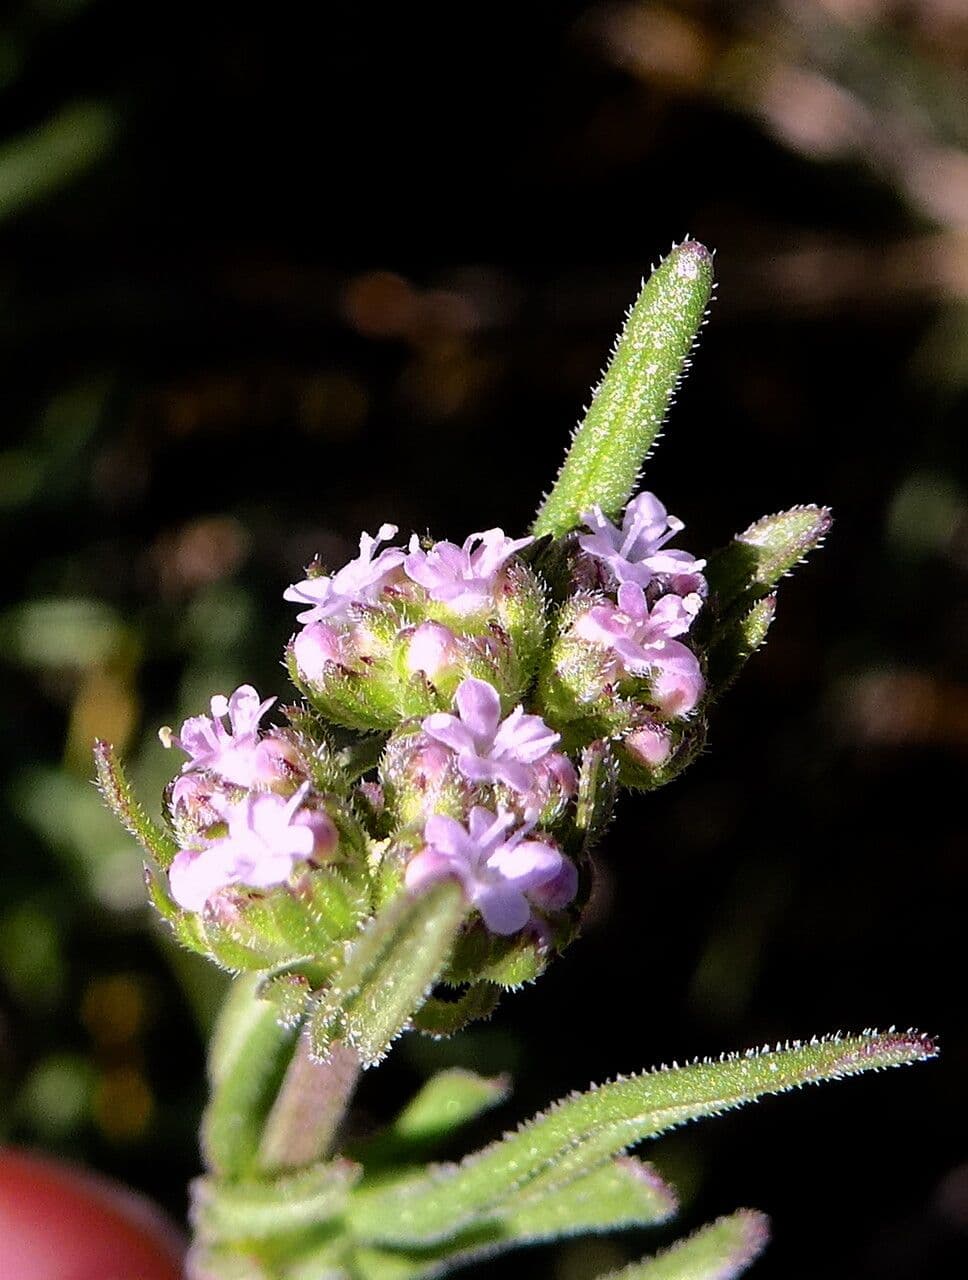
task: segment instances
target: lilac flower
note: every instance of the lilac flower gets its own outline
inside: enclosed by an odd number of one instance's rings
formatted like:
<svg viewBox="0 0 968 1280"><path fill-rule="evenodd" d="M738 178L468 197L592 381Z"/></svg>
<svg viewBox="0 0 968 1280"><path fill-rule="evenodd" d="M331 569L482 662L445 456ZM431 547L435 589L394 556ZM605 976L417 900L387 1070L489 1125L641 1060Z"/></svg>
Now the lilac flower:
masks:
<svg viewBox="0 0 968 1280"><path fill-rule="evenodd" d="M336 622L347 621L352 617L354 608L375 602L383 590L396 576L405 554L401 548L387 548L375 555L378 546L396 535L398 526L383 524L374 538L364 532L360 537L360 555L349 562L335 574L309 578L290 586L283 595L286 600L312 606L296 616L304 624L327 619Z"/></svg>
<svg viewBox="0 0 968 1280"><path fill-rule="evenodd" d="M464 777L475 783L503 783L519 793L527 793L532 784L535 764L546 757L560 737L538 716L525 714L520 705L502 722L500 701L497 691L485 681L469 677L460 683L454 696L458 714L434 713L422 721L424 732L456 753L458 768Z"/></svg>
<svg viewBox="0 0 968 1280"><path fill-rule="evenodd" d="M579 638L612 650L611 680L625 675L650 676L654 704L666 716L683 716L695 707L705 685L695 653L673 637L687 632L702 604L699 594L662 596L650 610L640 585L626 581L619 589L617 606L610 602L592 607L575 623L574 632Z"/></svg>
<svg viewBox="0 0 968 1280"><path fill-rule="evenodd" d="M706 586L701 570L705 567L705 561L696 559L683 550L665 549L665 544L684 528L682 521L668 514L662 503L650 492L641 492L627 505L620 530L605 516L598 505L583 514L582 519L593 532L578 537L579 546L585 554L603 563L618 583L633 582L644 588L658 578L664 589L683 595L705 592Z"/></svg>
<svg viewBox="0 0 968 1280"><path fill-rule="evenodd" d="M405 875L407 887L417 892L436 880L454 876L461 884L470 903L480 912L488 929L504 936L518 932L531 918L530 894L537 898L544 887L546 894L544 906L554 910L570 901L578 885L574 869L558 850L543 840L527 840L528 826L508 833L516 818L507 812L496 815L484 807L473 807L466 827L451 817L433 815L425 825L425 848L409 862Z"/></svg>
<svg viewBox="0 0 968 1280"><path fill-rule="evenodd" d="M257 781L268 781L276 772L273 752L259 736L260 721L275 701L274 697L261 702L257 692L252 686L244 685L236 689L229 699L220 694L211 699L212 717L196 716L185 721L178 736L172 735L170 730L162 730L160 735L165 746L176 745L190 757L182 768L182 772L207 770L238 786L248 787ZM230 728L225 728L224 719L228 716Z"/></svg>
<svg viewBox="0 0 968 1280"><path fill-rule="evenodd" d="M429 550L422 550L416 535L412 537L408 554L404 561L404 571L410 579L425 589L432 600L445 603L456 613L464 615L486 609L492 604L500 574L511 557L534 540L530 537L514 540L506 536L499 527L470 535L460 547L449 541L436 542Z"/></svg>
<svg viewBox="0 0 968 1280"><path fill-rule="evenodd" d="M202 848L183 850L177 854L169 870L169 883L174 900L186 910L199 912L218 890L237 883L264 889L288 880L295 864L313 857L320 858L331 852L337 842L337 833L332 822L324 812L300 809L310 786L305 783L289 800L270 792L253 792L227 810L228 833Z"/></svg>

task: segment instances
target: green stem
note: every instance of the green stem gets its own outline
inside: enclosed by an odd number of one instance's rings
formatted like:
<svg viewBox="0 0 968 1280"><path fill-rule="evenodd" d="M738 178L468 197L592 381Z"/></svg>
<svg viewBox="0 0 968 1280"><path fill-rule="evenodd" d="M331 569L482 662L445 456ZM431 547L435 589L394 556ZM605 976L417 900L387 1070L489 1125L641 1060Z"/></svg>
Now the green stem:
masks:
<svg viewBox="0 0 968 1280"><path fill-rule="evenodd" d="M341 1043L331 1045L328 1058L323 1062L311 1058L308 1038L305 1034L300 1037L281 1087L265 1124L259 1154L259 1164L268 1174L305 1167L329 1155L355 1089L360 1070L360 1058L353 1049Z"/></svg>
<svg viewBox="0 0 968 1280"><path fill-rule="evenodd" d="M577 428L556 483L540 509L532 530L536 537L550 534L559 538L579 525L585 512L596 505L612 518L621 512L636 486L641 468L659 433L710 300L713 278L712 254L701 244L688 240L673 249L647 281L634 305L583 423Z"/></svg>

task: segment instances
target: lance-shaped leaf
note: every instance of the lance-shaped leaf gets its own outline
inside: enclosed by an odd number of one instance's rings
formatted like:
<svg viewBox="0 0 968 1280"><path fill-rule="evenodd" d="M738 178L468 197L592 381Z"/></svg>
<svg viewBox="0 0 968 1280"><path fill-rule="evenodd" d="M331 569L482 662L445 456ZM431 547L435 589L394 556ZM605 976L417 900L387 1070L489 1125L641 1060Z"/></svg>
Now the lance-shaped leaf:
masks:
<svg viewBox="0 0 968 1280"><path fill-rule="evenodd" d="M717 636L707 656L707 689L710 697L718 697L732 685L751 656L764 644L776 611L776 594L772 593L754 602L752 607L729 623Z"/></svg>
<svg viewBox="0 0 968 1280"><path fill-rule="evenodd" d="M424 1034L433 1038L448 1038L472 1022L489 1018L497 1007L501 996L501 986L486 981L477 983L467 989L454 1001L431 996L416 1014L413 1021L414 1028Z"/></svg>
<svg viewBox="0 0 968 1280"><path fill-rule="evenodd" d="M343 1160L314 1166L276 1179L224 1182L209 1178L199 1179L193 1186L193 1224L199 1237L210 1243L237 1241L257 1241L309 1229L331 1221L345 1209L352 1186L363 1171L350 1161Z"/></svg>
<svg viewBox="0 0 968 1280"><path fill-rule="evenodd" d="M598 504L607 516L617 517L633 492L643 463L656 440L702 322L711 294L713 278L712 254L698 242L686 241L671 251L644 285L613 350L611 360L584 419L576 431L554 487L541 508L531 531L538 537L549 534L559 537L578 526L585 511Z"/></svg>
<svg viewBox="0 0 968 1280"><path fill-rule="evenodd" d="M98 788L107 804L122 824L138 842L146 853L164 870L168 867L178 851L177 843L150 819L137 799L118 757L110 743L98 739L93 746Z"/></svg>
<svg viewBox="0 0 968 1280"><path fill-rule="evenodd" d="M733 1280L744 1273L765 1247L769 1238L769 1223L765 1215L751 1210L741 1210L732 1215L721 1218L654 1257L600 1277L600 1280Z"/></svg>
<svg viewBox="0 0 968 1280"><path fill-rule="evenodd" d="M455 1268L523 1246L574 1235L650 1226L666 1221L677 1209L675 1193L650 1166L627 1156L606 1164L563 1187L531 1196L516 1197L489 1216L445 1242L417 1250L361 1249L357 1261L362 1280L379 1280L393 1276L431 1277L445 1274Z"/></svg>
<svg viewBox="0 0 968 1280"><path fill-rule="evenodd" d="M460 886L448 880L415 897L402 891L368 924L355 941L347 946L345 958L329 986L319 997L310 1030L314 1054L324 1058L333 1039L338 1036L357 1051L364 1066L378 1061L429 995L447 961L467 909Z"/></svg>
<svg viewBox="0 0 968 1280"><path fill-rule="evenodd" d="M384 1132L352 1152L364 1160L369 1178L375 1169L393 1165L414 1164L426 1158L427 1154L457 1130L484 1112L500 1104L509 1095L508 1077L487 1078L462 1068L454 1068L440 1072L427 1081L410 1102Z"/></svg>
<svg viewBox="0 0 968 1280"><path fill-rule="evenodd" d="M441 1167L386 1191L360 1192L352 1211L356 1230L364 1240L393 1244L428 1243L443 1240L484 1217L516 1193L566 1185L634 1144L686 1122L736 1108L764 1096L803 1085L927 1059L937 1052L932 1041L916 1032L889 1032L824 1038L772 1050L766 1049L620 1079L560 1101L501 1141L465 1159L459 1166Z"/></svg>
<svg viewBox="0 0 968 1280"><path fill-rule="evenodd" d="M297 1029L280 1027L273 1006L257 997L257 979L249 977L236 980L222 1010L210 1050L209 1067L211 1097L202 1122L202 1146L207 1167L224 1178L244 1177L255 1171L263 1128L288 1067L297 1039Z"/></svg>
<svg viewBox="0 0 968 1280"><path fill-rule="evenodd" d="M709 560L706 573L711 589L717 596L720 610L725 611L743 596L751 593L756 596L763 594L821 544L832 523L829 508L805 505L758 520Z"/></svg>
<svg viewBox="0 0 968 1280"><path fill-rule="evenodd" d="M334 1147L357 1083L360 1070L360 1060L354 1049L339 1043L331 1044L325 1062L311 1056L309 1037L303 1034L293 1054L283 1082L265 1122L259 1150L259 1167L271 1173L301 1168L316 1163Z"/></svg>

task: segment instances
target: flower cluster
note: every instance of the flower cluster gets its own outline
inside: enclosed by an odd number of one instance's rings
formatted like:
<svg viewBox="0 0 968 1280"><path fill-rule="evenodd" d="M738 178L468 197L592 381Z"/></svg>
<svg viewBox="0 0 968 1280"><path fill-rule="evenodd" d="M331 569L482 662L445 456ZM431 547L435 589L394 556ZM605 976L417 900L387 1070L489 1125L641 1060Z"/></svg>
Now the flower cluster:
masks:
<svg viewBox="0 0 968 1280"><path fill-rule="evenodd" d="M595 507L582 515L588 531L577 535L571 563L575 590L559 612L558 632L543 667L538 694L558 722L568 723L572 734L587 737L596 732L616 743L626 782L650 786L665 779L664 768L689 738L690 720L703 698L705 681L699 655L684 639L701 611L708 592L704 561L666 544L684 527L652 493L642 492L628 503L620 528Z"/></svg>
<svg viewBox="0 0 968 1280"><path fill-rule="evenodd" d="M168 871L172 898L186 910L200 912L219 890L238 884L264 889L287 881L297 863L325 861L335 850L338 838L335 825L323 806L310 796L309 781L300 781L292 746L279 732L260 733L260 722L276 699L261 700L252 686L241 686L228 699L220 695L211 700L211 717L199 716L186 720L178 736L162 729L163 744L180 748L189 757L168 790L169 817L181 847Z"/></svg>
<svg viewBox="0 0 968 1280"><path fill-rule="evenodd" d="M289 669L316 716L296 712L292 730L260 728L275 699L262 700L249 685L211 701L211 715L187 719L178 736L164 730L164 739L188 757L168 793L169 816L180 848L168 872L171 895L182 908L195 912L218 906L220 892L235 885L262 892L294 881L294 874L326 862L345 868L355 857L358 875L385 877L414 893L441 879L454 879L490 934L516 935L529 926L542 939L550 936L548 921L575 901L580 881L574 855L584 846L577 824L578 755L597 740L612 739L647 768L659 768L673 751L676 724L693 712L703 692L703 675L695 651L683 642L707 594L702 561L666 545L682 526L651 493L633 498L619 528L594 507L583 516L588 531L570 540L573 587L556 600L536 570L519 557L534 539L512 539L498 528L470 535L461 545L446 541L393 545L398 528L384 523L374 537L363 533L357 556L333 574L317 568L285 592L285 599L303 606L288 654ZM377 771L346 779L341 793L365 832L353 850L342 846L335 798L322 789L314 763L328 748L320 719L346 728L387 734ZM594 723L594 711L620 704L626 721ZM543 637L557 619L557 638L549 649Z"/></svg>

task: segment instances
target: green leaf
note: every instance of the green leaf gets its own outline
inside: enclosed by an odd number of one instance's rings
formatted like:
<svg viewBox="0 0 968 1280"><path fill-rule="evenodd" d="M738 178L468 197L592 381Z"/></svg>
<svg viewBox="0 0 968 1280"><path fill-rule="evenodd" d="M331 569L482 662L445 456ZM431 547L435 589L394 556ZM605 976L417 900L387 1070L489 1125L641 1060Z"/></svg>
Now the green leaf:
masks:
<svg viewBox="0 0 968 1280"><path fill-rule="evenodd" d="M436 1142L467 1122L504 1101L508 1095L509 1085L507 1077L486 1078L463 1068L452 1068L438 1073L427 1081L390 1127L389 1133L399 1142L424 1144Z"/></svg>
<svg viewBox="0 0 968 1280"><path fill-rule="evenodd" d="M643 464L656 439L698 333L711 295L713 278L712 256L703 245L688 240L674 249L651 275L633 306L582 424L578 427L554 487L541 508L531 531L538 537L549 534L559 537L578 526L585 511L597 503L608 516L617 517L633 492Z"/></svg>
<svg viewBox="0 0 968 1280"><path fill-rule="evenodd" d="M304 1231L330 1221L345 1210L353 1184L359 1179L362 1169L349 1161L343 1160L314 1166L272 1180L224 1182L209 1178L200 1179L193 1185L193 1223L201 1238L209 1243L262 1240L296 1231Z"/></svg>
<svg viewBox="0 0 968 1280"><path fill-rule="evenodd" d="M297 1038L297 1029L279 1026L274 1007L256 996L258 981L254 976L235 980L223 1007L210 1048L209 1069L211 1097L202 1122L202 1146L207 1167L224 1178L242 1178L255 1171L263 1127L290 1062Z"/></svg>
<svg viewBox="0 0 968 1280"><path fill-rule="evenodd" d="M717 597L720 610L724 611L746 594L762 595L822 543L832 524L829 508L805 505L758 520L729 544L710 558L706 572L711 590Z"/></svg>
<svg viewBox="0 0 968 1280"><path fill-rule="evenodd" d="M447 961L467 909L460 886L448 880L417 896L401 892L369 923L348 950L329 988L321 993L311 1023L312 1051L323 1059L336 1035L356 1050L365 1066L378 1061L424 1002Z"/></svg>
<svg viewBox="0 0 968 1280"><path fill-rule="evenodd" d="M734 683L746 662L765 642L767 634L775 616L777 596L774 592L756 601L749 610L731 622L716 636L707 658L707 686L712 697L718 697Z"/></svg>
<svg viewBox="0 0 968 1280"><path fill-rule="evenodd" d="M438 997L430 997L415 1015L413 1022L414 1028L424 1034L434 1038L448 1038L472 1022L489 1018L497 1007L501 996L501 987L489 982L480 982L467 989L455 1000L445 1000Z"/></svg>
<svg viewBox="0 0 968 1280"><path fill-rule="evenodd" d="M599 1280L733 1280L744 1272L763 1250L769 1239L769 1223L765 1215L751 1210L741 1210L732 1215L721 1218L654 1257L602 1276Z"/></svg>
<svg viewBox="0 0 968 1280"><path fill-rule="evenodd" d="M432 1170L383 1192L360 1193L351 1212L360 1237L373 1242L400 1244L434 1243L487 1216L514 1193L567 1184L638 1142L695 1119L715 1115L771 1094L801 1085L929 1059L937 1052L932 1041L916 1032L891 1032L819 1039L771 1051L762 1050L621 1079L558 1102L505 1139L465 1159L459 1166Z"/></svg>
<svg viewBox="0 0 968 1280"><path fill-rule="evenodd" d="M379 1280L383 1277L404 1276L438 1276L460 1266L516 1248L573 1235L655 1225L667 1220L676 1210L676 1196L651 1167L628 1156L607 1164L563 1187L534 1196L516 1196L487 1219L468 1228L446 1242L421 1249L400 1250L360 1249L356 1258L363 1280Z"/></svg>
<svg viewBox="0 0 968 1280"><path fill-rule="evenodd" d="M95 743L93 752L99 790L107 804L124 827L138 842L146 853L163 869L167 869L178 851L176 842L153 823L135 796L121 764L111 744L99 739Z"/></svg>

